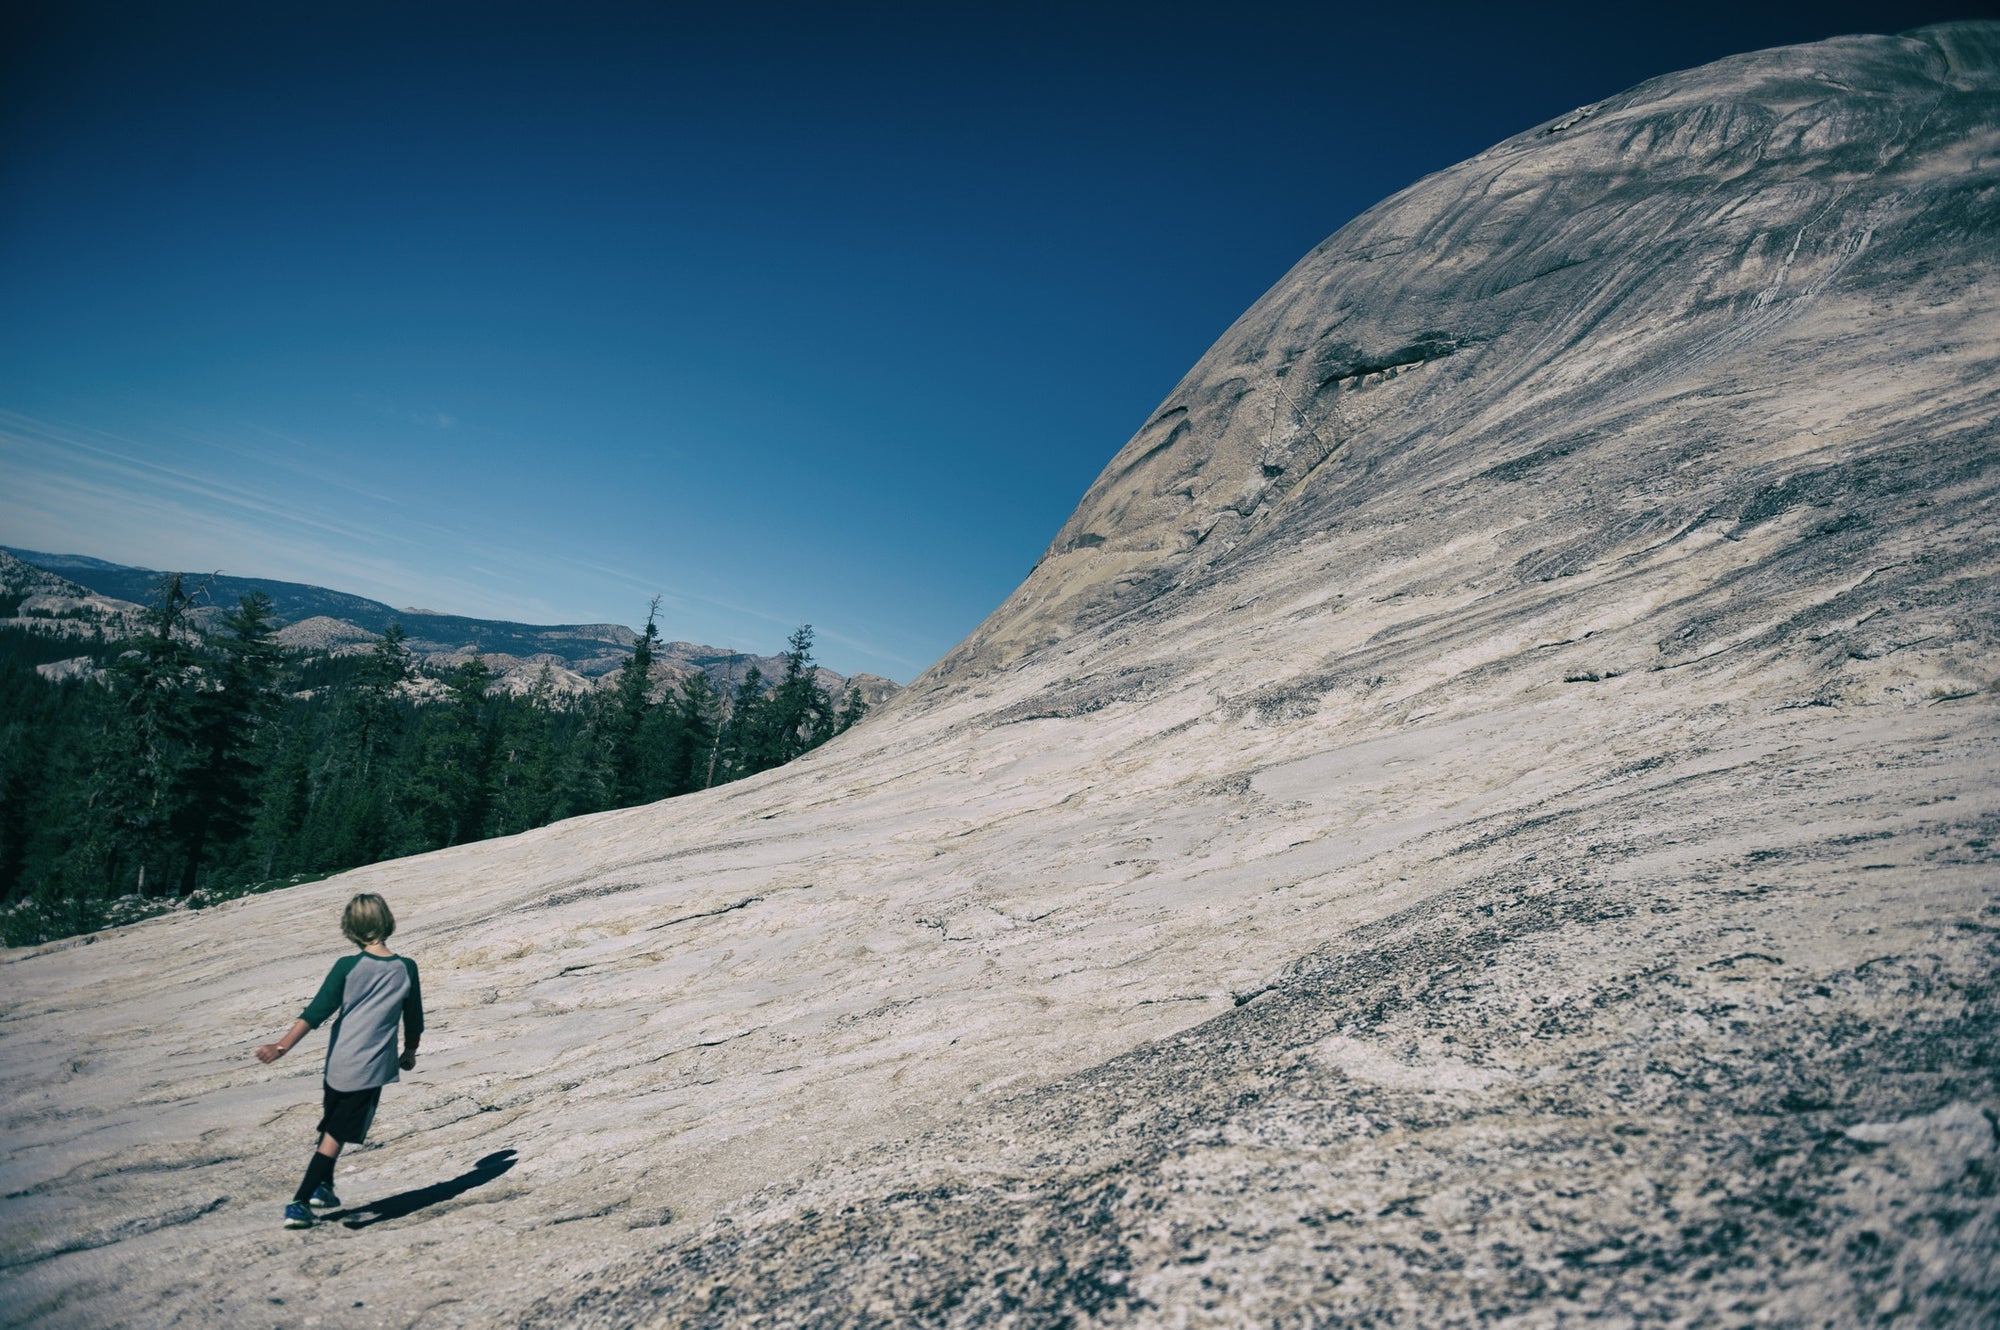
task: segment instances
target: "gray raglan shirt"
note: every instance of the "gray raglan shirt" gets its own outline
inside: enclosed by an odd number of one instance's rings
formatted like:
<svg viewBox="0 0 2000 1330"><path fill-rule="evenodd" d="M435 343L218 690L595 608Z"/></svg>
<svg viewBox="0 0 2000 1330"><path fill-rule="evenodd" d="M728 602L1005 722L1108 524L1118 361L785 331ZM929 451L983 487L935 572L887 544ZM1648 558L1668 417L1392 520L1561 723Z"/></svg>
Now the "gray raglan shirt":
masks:
<svg viewBox="0 0 2000 1330"><path fill-rule="evenodd" d="M337 1011L339 1015L330 1036L324 1075L327 1086L338 1091L358 1091L399 1080L397 1027L400 1023L408 1040L415 1041L425 1028L416 962L404 956L379 957L363 952L337 961L300 1017L314 1029Z"/></svg>

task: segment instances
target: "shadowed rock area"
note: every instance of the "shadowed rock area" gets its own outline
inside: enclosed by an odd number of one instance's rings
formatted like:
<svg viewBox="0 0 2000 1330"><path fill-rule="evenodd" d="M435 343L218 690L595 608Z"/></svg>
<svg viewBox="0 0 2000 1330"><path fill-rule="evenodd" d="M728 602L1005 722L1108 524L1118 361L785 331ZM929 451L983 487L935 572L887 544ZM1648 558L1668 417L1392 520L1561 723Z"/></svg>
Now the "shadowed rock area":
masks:
<svg viewBox="0 0 2000 1330"><path fill-rule="evenodd" d="M1965 24L1757 53L1656 80L1518 136L1383 203L1327 240L1236 323L1106 469L1029 579L966 643L878 715L793 766L707 794L570 822L4 960L0 1290L10 1321L49 1324L1276 1326L1614 1323L1989 1326L2000 1306L2000 286L2000 24ZM268 1070L249 1057L301 1004L335 953L338 904L365 888L394 901L434 1012L419 1070L385 1093L375 1141L342 1161L338 1187L364 1225L278 1230L316 1115L318 1040Z"/></svg>

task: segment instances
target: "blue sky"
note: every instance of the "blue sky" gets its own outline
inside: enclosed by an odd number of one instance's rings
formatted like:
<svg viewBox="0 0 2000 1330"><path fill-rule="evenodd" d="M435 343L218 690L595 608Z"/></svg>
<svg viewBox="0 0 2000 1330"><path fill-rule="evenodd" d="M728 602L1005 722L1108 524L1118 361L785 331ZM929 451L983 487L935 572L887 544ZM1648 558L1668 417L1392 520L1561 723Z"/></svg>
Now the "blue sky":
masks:
<svg viewBox="0 0 2000 1330"><path fill-rule="evenodd" d="M1980 14L1968 4L1501 6L1053 5L103 4L10 5L0 42L0 543L144 564L315 582L409 606L538 622L637 621L659 593L667 636L772 652L793 624L813 622L826 664L909 679L962 637L1017 584L1100 468L1224 327L1320 239L1384 196L1523 128L1651 76L1761 46Z"/></svg>

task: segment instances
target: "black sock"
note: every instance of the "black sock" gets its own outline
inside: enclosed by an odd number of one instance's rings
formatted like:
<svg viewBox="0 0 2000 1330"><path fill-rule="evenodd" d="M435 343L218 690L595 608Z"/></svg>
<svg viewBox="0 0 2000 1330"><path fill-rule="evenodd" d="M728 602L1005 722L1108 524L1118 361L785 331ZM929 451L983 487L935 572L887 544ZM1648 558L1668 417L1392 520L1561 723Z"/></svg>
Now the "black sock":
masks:
<svg viewBox="0 0 2000 1330"><path fill-rule="evenodd" d="M303 1181L294 1198L296 1203L307 1203L318 1186L323 1183L330 1184L333 1176L335 1159L315 1151L306 1170Z"/></svg>

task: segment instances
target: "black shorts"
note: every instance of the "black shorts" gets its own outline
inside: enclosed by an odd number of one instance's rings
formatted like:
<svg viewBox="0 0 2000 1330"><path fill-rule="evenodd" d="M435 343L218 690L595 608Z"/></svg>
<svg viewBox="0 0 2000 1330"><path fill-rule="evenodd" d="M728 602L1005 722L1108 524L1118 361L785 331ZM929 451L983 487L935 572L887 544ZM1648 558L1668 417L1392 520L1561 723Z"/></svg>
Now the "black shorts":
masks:
<svg viewBox="0 0 2000 1330"><path fill-rule="evenodd" d="M377 1108L381 1092L380 1086L354 1091L341 1091L323 1083L323 1115L316 1130L344 1144L358 1144L364 1140Z"/></svg>

